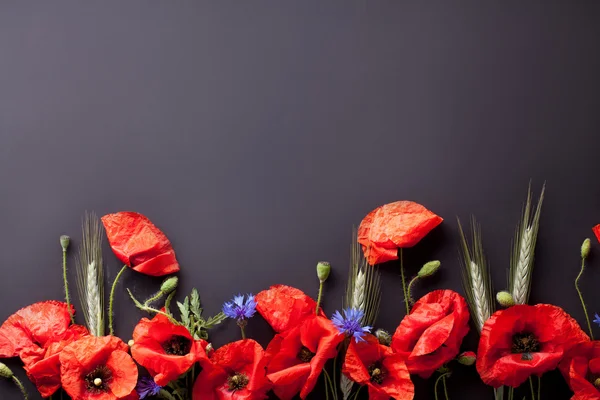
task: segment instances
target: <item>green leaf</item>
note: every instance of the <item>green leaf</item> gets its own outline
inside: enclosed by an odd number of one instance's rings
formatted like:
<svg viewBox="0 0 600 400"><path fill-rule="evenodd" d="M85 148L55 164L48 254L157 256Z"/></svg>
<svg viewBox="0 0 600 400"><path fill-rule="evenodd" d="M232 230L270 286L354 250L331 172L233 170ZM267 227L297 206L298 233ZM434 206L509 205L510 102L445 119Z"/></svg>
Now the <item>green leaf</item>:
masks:
<svg viewBox="0 0 600 400"><path fill-rule="evenodd" d="M182 323L187 327L191 326L190 325L190 302L189 297L186 296L183 304L179 302L177 302L180 311Z"/></svg>
<svg viewBox="0 0 600 400"><path fill-rule="evenodd" d="M227 317L222 311L214 316L211 317L205 322L204 327L206 329L210 329L221 323L227 319Z"/></svg>
<svg viewBox="0 0 600 400"><path fill-rule="evenodd" d="M196 288L194 288L191 293L190 298L191 296L190 308L191 312L195 315L198 320L202 320L202 313L203 311L201 307L200 299L199 294Z"/></svg>

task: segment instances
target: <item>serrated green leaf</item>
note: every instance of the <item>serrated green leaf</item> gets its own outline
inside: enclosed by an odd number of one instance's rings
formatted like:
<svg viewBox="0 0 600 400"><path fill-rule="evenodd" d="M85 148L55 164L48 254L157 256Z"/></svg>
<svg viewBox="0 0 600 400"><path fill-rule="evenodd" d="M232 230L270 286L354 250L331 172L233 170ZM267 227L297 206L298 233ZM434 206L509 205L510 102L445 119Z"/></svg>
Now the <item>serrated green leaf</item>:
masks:
<svg viewBox="0 0 600 400"><path fill-rule="evenodd" d="M189 297L185 296L184 303L177 302L177 304L179 308L181 316L181 320L184 325L189 328L190 324L190 301Z"/></svg>
<svg viewBox="0 0 600 400"><path fill-rule="evenodd" d="M202 311L199 294L196 288L194 288L191 293L190 298L191 296L190 308L191 312L195 315L198 320L202 319Z"/></svg>
<svg viewBox="0 0 600 400"><path fill-rule="evenodd" d="M221 323L227 319L227 317L222 311L214 316L210 317L204 324L204 328L209 329L210 329Z"/></svg>

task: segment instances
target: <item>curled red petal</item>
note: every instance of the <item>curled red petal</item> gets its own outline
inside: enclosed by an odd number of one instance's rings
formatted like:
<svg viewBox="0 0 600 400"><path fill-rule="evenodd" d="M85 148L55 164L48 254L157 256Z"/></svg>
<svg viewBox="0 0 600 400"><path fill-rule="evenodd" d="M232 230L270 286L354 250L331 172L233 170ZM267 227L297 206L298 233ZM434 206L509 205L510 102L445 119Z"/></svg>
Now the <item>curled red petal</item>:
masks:
<svg viewBox="0 0 600 400"><path fill-rule="evenodd" d="M104 225L111 248L117 257L124 263L139 272L153 276L161 276L171 274L180 270L174 251L169 240L164 233L153 224L148 218L141 214L133 212L120 212L106 215L101 218Z"/></svg>
<svg viewBox="0 0 600 400"><path fill-rule="evenodd" d="M143 318L134 329L133 336L134 343L130 350L134 359L150 373L158 385L164 386L189 370L194 363L199 362L204 365L208 360L205 350L208 343L203 340L195 341L184 326L174 324L164 316L159 314L152 319ZM189 341L190 350L186 355L178 355L168 354L165 349L165 344L178 338Z"/></svg>
<svg viewBox="0 0 600 400"><path fill-rule="evenodd" d="M257 303L257 310L276 332L282 332L292 328L299 324L307 318L315 314L316 302L299 289L284 285L275 285L266 290L262 291L256 295L255 299ZM325 316L322 310L320 310L320 315Z"/></svg>
<svg viewBox="0 0 600 400"><path fill-rule="evenodd" d="M579 344L573 347L568 351L559 365L559 369L571 389L574 393L572 400L600 400L600 391L591 381L600 374L600 341L592 341Z"/></svg>
<svg viewBox="0 0 600 400"><path fill-rule="evenodd" d="M413 307L410 314L404 317L393 336L391 348L406 358L406 364L410 373L419 375L423 378L427 378L443 365L457 356L463 339L468 334L470 317L467 304L463 297L451 290L438 290L429 293L417 301Z"/></svg>
<svg viewBox="0 0 600 400"><path fill-rule="evenodd" d="M600 242L600 224L597 225L592 228L592 229L598 241Z"/></svg>
<svg viewBox="0 0 600 400"><path fill-rule="evenodd" d="M7 358L19 356L27 350L29 356L22 360L26 365L43 357L45 344L52 339L65 333L70 323L70 315L66 303L55 301L46 301L33 304L19 310L8 318L0 327L0 358Z"/></svg>
<svg viewBox="0 0 600 400"><path fill-rule="evenodd" d="M519 305L498 311L492 315L484 325L482 330L477 355L476 367L483 381L490 386L497 387L504 385L514 387L518 386L533 375L541 376L545 372L556 368L566 352L578 344L589 341L588 337L581 329L575 320L559 307L546 304L539 304L534 306L524 305ZM525 333L532 334L539 343L539 351L532 352L525 359L521 354L512 352L514 335Z"/></svg>
<svg viewBox="0 0 600 400"><path fill-rule="evenodd" d="M373 210L362 220L357 233L358 241L362 246L366 258L369 264L373 265L398 259L397 249L411 247L415 245L444 220L420 204L410 201L398 201L393 203L386 204Z"/></svg>

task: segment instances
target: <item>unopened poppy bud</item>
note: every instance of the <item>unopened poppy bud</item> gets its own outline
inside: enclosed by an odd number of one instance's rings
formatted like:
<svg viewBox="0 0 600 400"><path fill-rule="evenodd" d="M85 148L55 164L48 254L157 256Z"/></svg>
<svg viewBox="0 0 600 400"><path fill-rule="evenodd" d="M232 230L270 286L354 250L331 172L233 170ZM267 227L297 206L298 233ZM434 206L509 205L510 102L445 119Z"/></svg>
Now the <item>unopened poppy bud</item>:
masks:
<svg viewBox="0 0 600 400"><path fill-rule="evenodd" d="M70 242L70 237L66 235L61 235L60 238L60 243L63 251L66 251L69 246Z"/></svg>
<svg viewBox="0 0 600 400"><path fill-rule="evenodd" d="M441 264L441 262L436 260L434 261L430 261L423 265L423 266L417 274L419 278L429 277L430 276L434 275L439 268Z"/></svg>
<svg viewBox="0 0 600 400"><path fill-rule="evenodd" d="M589 255L591 246L591 242L589 238L586 238L583 243L581 247L581 255L582 259L586 259Z"/></svg>
<svg viewBox="0 0 600 400"><path fill-rule="evenodd" d="M0 377L2 377L8 379L12 378L13 377L13 373L11 369L7 366L4 364L0 362Z"/></svg>
<svg viewBox="0 0 600 400"><path fill-rule="evenodd" d="M377 331L376 329L375 335L377 338L380 344L387 346L390 346L392 338L390 334L386 331L382 329L378 329Z"/></svg>
<svg viewBox="0 0 600 400"><path fill-rule="evenodd" d="M317 271L317 275L320 281L321 282L325 282L328 278L330 274L331 268L330 264L327 262L319 262L316 267Z"/></svg>
<svg viewBox="0 0 600 400"><path fill-rule="evenodd" d="M515 303L513 297L509 292L505 291L501 291L497 293L496 298L499 304L504 307L510 307L515 305Z"/></svg>
<svg viewBox="0 0 600 400"><path fill-rule="evenodd" d="M178 284L178 279L176 276L172 276L163 281L163 282L160 289L161 292L166 295L170 293L174 290L175 290Z"/></svg>
<svg viewBox="0 0 600 400"><path fill-rule="evenodd" d="M134 340L132 339L128 341L128 346L131 347L135 344Z"/></svg>
<svg viewBox="0 0 600 400"><path fill-rule="evenodd" d="M476 355L474 352L468 351L460 354L457 359L458 362L463 365L469 366L473 365L476 361Z"/></svg>

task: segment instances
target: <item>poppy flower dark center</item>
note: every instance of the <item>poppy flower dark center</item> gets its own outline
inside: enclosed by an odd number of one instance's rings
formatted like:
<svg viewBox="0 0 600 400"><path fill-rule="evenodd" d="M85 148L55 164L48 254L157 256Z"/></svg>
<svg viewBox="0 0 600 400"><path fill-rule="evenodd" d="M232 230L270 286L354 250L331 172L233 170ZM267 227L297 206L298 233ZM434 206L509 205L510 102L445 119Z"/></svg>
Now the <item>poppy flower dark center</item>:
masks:
<svg viewBox="0 0 600 400"><path fill-rule="evenodd" d="M186 355L190 352L192 343L187 337L175 335L173 336L167 341L162 344L162 346L166 353L170 355L175 355L182 356Z"/></svg>
<svg viewBox="0 0 600 400"><path fill-rule="evenodd" d="M245 374L241 373L236 373L228 377L227 381L229 390L232 391L240 390L244 388L248 385L249 381L249 379Z"/></svg>
<svg viewBox="0 0 600 400"><path fill-rule="evenodd" d="M523 332L514 335L512 339L512 353L518 354L522 354L522 360L528 360L528 361L533 359L531 353L538 352L540 351L540 344L537 338L534 334L527 332Z"/></svg>
<svg viewBox="0 0 600 400"><path fill-rule="evenodd" d="M93 394L96 394L109 391L109 385L113 378L111 370L106 365L102 365L97 367L91 372L85 375L84 379L86 386L87 391Z"/></svg>
<svg viewBox="0 0 600 400"><path fill-rule="evenodd" d="M376 362L368 367L368 371L371 378L370 377L371 382L378 384L382 384L387 374L387 371L383 367L380 362Z"/></svg>
<svg viewBox="0 0 600 400"><path fill-rule="evenodd" d="M303 345L298 353L297 358L303 362L307 363L310 362L315 355L311 350L304 346Z"/></svg>

